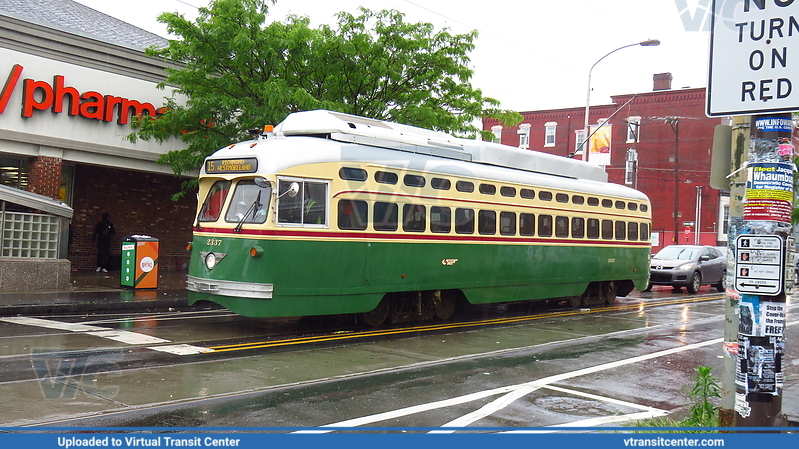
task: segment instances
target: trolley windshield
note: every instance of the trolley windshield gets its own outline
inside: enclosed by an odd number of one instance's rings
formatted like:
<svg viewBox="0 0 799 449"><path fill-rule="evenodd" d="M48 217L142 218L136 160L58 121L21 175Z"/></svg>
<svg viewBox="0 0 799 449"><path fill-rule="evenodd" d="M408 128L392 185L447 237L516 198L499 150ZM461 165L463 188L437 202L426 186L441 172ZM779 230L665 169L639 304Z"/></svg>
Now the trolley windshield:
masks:
<svg viewBox="0 0 799 449"><path fill-rule="evenodd" d="M261 224L266 221L271 197L271 187L260 187L251 179L237 181L229 206L225 215L225 222L244 223L256 223Z"/></svg>

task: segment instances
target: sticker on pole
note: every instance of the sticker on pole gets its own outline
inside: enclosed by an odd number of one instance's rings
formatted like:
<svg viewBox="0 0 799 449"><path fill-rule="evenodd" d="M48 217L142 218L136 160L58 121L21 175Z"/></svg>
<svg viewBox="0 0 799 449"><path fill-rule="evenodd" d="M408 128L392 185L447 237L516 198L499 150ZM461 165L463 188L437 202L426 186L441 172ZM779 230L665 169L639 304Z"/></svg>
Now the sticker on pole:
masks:
<svg viewBox="0 0 799 449"><path fill-rule="evenodd" d="M758 163L750 163L747 169L747 178L743 217L747 221L776 221L790 224L793 207L793 164L770 162L760 162Z"/></svg>
<svg viewBox="0 0 799 449"><path fill-rule="evenodd" d="M785 267L784 247L782 238L777 235L751 235L743 234L736 239L736 258L734 284L735 290L742 294L751 294L773 296L780 294L783 290Z"/></svg>

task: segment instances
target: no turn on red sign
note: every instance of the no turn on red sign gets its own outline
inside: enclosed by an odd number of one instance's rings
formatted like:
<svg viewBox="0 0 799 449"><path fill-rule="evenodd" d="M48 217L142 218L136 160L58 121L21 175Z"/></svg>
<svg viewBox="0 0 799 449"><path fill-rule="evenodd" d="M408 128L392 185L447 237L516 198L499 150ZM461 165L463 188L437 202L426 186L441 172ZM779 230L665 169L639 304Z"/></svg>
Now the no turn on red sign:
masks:
<svg viewBox="0 0 799 449"><path fill-rule="evenodd" d="M799 109L799 0L713 0L713 13L711 29L709 76L706 99L706 112L708 116L743 115L773 112L785 112Z"/></svg>

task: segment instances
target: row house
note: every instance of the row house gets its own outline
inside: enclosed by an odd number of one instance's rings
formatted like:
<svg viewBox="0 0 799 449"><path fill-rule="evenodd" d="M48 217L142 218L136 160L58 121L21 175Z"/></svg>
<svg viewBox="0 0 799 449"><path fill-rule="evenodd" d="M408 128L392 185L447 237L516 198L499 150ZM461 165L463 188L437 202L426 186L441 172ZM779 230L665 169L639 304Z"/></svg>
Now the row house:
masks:
<svg viewBox="0 0 799 449"><path fill-rule="evenodd" d="M710 118L705 115L705 88L671 89L671 73L654 74L653 92L611 96L612 103L589 107L589 138L601 140L601 145L592 144L591 161L605 167L610 182L629 185L648 195L652 204L652 236L653 252L673 243L723 246L727 245L726 222L730 192L714 189L709 185L714 126L730 122L725 118ZM581 158L585 137L585 106L521 112L524 118L518 126L504 127L495 119L483 119L483 129L493 132L495 141L524 149L568 157Z"/></svg>

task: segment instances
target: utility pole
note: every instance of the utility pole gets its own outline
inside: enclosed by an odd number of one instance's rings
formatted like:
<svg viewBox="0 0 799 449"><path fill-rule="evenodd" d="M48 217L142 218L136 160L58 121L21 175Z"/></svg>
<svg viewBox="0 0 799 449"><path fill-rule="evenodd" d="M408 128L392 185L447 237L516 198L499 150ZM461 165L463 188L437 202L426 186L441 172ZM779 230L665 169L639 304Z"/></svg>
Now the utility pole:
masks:
<svg viewBox="0 0 799 449"><path fill-rule="evenodd" d="M791 214L793 207L793 148L790 143L793 127L791 114L771 114L753 117L750 128L749 151L741 233L736 239L734 250L735 258L734 288L741 295L738 307L737 355L735 378L735 427L777 427L783 425L782 406L782 392L784 373L786 306L786 281L793 270L785 264L794 248L791 233Z"/></svg>
<svg viewBox="0 0 799 449"><path fill-rule="evenodd" d="M748 160L750 116L734 116L732 125L731 146L727 148L731 156L730 164L725 171L728 175L730 198L727 233L728 237L727 295L725 301L723 368L721 378L721 401L719 413L719 424L723 427L732 427L735 422L735 378L738 349L738 312L740 295L733 288L736 249L735 244L743 226L743 208L746 180L746 171L741 169ZM723 182L719 182L715 188L722 188Z"/></svg>

